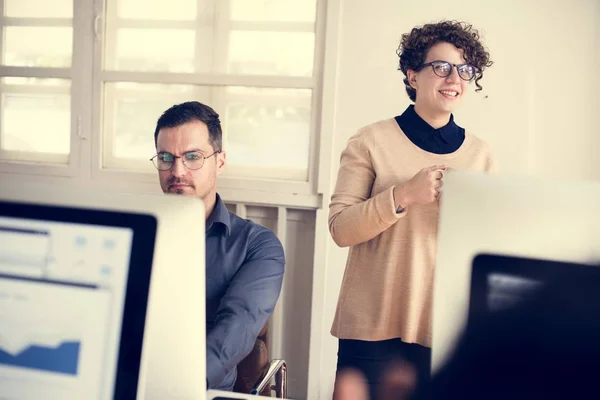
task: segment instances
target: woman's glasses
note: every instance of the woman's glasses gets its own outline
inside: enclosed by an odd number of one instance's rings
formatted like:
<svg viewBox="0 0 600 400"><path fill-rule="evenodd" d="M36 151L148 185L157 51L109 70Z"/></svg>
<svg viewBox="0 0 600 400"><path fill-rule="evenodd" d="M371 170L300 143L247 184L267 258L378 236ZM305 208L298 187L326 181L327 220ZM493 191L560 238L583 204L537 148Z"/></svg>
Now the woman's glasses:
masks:
<svg viewBox="0 0 600 400"><path fill-rule="evenodd" d="M418 67L417 70L418 71L426 67L431 66L434 72L437 76L445 78L451 75L453 68L456 67L458 74L460 78L466 81L471 81L479 74L479 70L475 66L468 64L455 64L445 61L440 60L436 60L428 63L425 63Z"/></svg>

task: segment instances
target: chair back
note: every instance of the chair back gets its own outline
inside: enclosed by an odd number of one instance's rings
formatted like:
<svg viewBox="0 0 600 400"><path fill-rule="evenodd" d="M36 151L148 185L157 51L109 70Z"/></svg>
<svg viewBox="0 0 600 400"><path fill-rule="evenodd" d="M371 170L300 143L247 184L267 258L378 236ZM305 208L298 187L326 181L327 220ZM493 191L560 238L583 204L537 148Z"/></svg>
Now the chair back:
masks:
<svg viewBox="0 0 600 400"><path fill-rule="evenodd" d="M252 350L237 366L237 379L234 386L234 392L243 393L250 393L253 387L263 374L270 362L267 345L268 331L268 321L259 334ZM271 390L268 385L261 393L262 396L271 396Z"/></svg>

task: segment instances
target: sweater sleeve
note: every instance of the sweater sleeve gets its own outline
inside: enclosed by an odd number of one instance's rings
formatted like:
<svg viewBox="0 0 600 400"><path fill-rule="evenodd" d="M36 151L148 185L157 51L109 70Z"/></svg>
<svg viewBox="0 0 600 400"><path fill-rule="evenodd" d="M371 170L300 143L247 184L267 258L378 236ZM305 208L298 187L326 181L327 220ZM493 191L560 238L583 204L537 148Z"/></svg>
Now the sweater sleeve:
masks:
<svg viewBox="0 0 600 400"><path fill-rule="evenodd" d="M365 143L365 134L360 132L350 138L341 155L340 166L334 191L329 208L329 229L333 239L338 246L343 247L356 245L367 241L375 237L387 229L406 214L406 212L396 213L392 186L372 197L371 192L376 175L368 143Z"/></svg>

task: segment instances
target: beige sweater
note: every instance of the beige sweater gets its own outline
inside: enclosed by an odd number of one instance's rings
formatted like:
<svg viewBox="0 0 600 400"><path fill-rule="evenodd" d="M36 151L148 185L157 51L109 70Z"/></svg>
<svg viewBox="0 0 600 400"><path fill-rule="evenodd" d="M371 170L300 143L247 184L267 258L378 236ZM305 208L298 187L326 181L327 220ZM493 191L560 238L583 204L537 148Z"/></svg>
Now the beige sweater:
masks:
<svg viewBox="0 0 600 400"><path fill-rule="evenodd" d="M393 186L405 183L421 169L433 165L444 164L453 169L483 171L494 170L494 164L490 149L485 142L467 132L463 145L455 153L441 155L427 152L412 144L393 118L365 126L349 139L346 149L342 152L339 172L329 211L329 228L334 241L341 247L351 246L331 333L338 338L373 341L400 338L404 341L430 347L433 285L439 204L409 206L405 212L396 215L393 194Z"/></svg>

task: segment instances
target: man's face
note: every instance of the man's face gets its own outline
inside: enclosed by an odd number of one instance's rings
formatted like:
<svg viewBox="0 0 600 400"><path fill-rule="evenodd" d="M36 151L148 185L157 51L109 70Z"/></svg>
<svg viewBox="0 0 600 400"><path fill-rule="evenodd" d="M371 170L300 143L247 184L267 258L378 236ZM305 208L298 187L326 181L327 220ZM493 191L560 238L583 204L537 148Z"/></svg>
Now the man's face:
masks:
<svg viewBox="0 0 600 400"><path fill-rule="evenodd" d="M201 121L193 121L173 128L162 128L159 132L157 140L157 154L168 153L175 157L171 169L159 172L160 185L164 193L173 193L190 196L196 196L203 199L216 193L216 178L222 171L225 164L225 152L216 153L209 141L209 134L207 126ZM196 170L189 169L184 164L184 160L193 158L195 155L206 158L201 168ZM193 165L189 161L187 165Z"/></svg>

